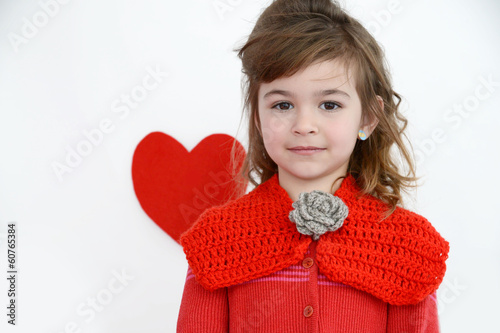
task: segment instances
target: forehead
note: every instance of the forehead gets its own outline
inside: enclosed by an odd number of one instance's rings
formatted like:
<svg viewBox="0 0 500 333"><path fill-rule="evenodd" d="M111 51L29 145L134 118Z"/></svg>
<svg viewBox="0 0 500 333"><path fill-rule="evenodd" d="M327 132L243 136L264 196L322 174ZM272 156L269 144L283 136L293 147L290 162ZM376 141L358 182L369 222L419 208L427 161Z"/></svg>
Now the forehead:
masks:
<svg viewBox="0 0 500 333"><path fill-rule="evenodd" d="M334 60L318 61L304 68L300 69L291 76L281 77L271 82L261 83L259 91L259 97L262 98L269 90L277 88L303 91L322 87L333 89L340 88L351 91L355 89L356 85L353 67L341 60L335 59Z"/></svg>

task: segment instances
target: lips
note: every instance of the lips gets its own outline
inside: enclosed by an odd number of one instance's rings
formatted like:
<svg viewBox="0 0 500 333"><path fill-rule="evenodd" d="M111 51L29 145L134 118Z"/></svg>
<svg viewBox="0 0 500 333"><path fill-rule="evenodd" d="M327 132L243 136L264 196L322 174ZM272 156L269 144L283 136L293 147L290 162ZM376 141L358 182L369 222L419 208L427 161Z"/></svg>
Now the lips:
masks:
<svg viewBox="0 0 500 333"><path fill-rule="evenodd" d="M289 150L324 150L327 148L323 148L312 146L299 146L295 147L289 148Z"/></svg>
<svg viewBox="0 0 500 333"><path fill-rule="evenodd" d="M314 146L298 146L294 147L288 148L288 150L294 153L300 154L303 155L309 155L324 151L327 148L323 148Z"/></svg>

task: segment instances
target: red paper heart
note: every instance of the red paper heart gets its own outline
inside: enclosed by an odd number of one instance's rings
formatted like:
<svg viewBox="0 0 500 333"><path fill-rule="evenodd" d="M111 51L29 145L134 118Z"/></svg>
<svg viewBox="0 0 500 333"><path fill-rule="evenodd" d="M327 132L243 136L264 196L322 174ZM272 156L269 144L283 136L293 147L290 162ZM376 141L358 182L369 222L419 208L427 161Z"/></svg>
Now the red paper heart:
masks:
<svg viewBox="0 0 500 333"><path fill-rule="evenodd" d="M235 182L231 177L231 152L234 141L236 151L241 158L237 161L236 170L240 170L245 155L245 151L240 143L229 135L221 134L214 134L205 138L189 153L183 145L170 136L161 132L154 132L147 135L137 146L133 156L132 167L132 175L135 193L144 211L156 224L178 242L181 234L189 228L203 211L209 207L222 204L245 193L247 183Z"/></svg>

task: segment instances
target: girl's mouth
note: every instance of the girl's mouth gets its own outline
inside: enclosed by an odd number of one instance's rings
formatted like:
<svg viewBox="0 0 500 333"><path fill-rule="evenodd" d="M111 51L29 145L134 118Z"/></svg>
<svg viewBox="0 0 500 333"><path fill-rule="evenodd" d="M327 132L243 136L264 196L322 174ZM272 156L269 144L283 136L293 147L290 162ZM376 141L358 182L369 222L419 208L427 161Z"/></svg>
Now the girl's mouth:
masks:
<svg viewBox="0 0 500 333"><path fill-rule="evenodd" d="M294 147L288 148L288 150L294 153L302 155L310 155L324 151L327 148L323 148L312 146L298 146Z"/></svg>

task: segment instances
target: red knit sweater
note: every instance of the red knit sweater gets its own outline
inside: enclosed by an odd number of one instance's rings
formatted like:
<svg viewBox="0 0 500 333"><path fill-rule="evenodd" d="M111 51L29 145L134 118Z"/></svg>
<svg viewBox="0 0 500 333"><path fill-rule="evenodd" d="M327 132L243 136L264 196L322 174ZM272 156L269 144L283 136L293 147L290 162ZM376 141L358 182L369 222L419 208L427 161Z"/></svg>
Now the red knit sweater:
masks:
<svg viewBox="0 0 500 333"><path fill-rule="evenodd" d="M340 230L322 235L318 241L312 241L310 236L299 234L288 218L292 203L285 190L281 188L276 175L245 196L222 206L207 210L189 231L180 238L191 268L188 274L178 320L178 332L304 332L438 332L435 291L443 278L448 250L448 244L423 217L399 207L389 218L381 221L381 215L387 207L379 200L368 195L360 196L353 176L348 176L335 194L349 207L349 214Z"/></svg>

